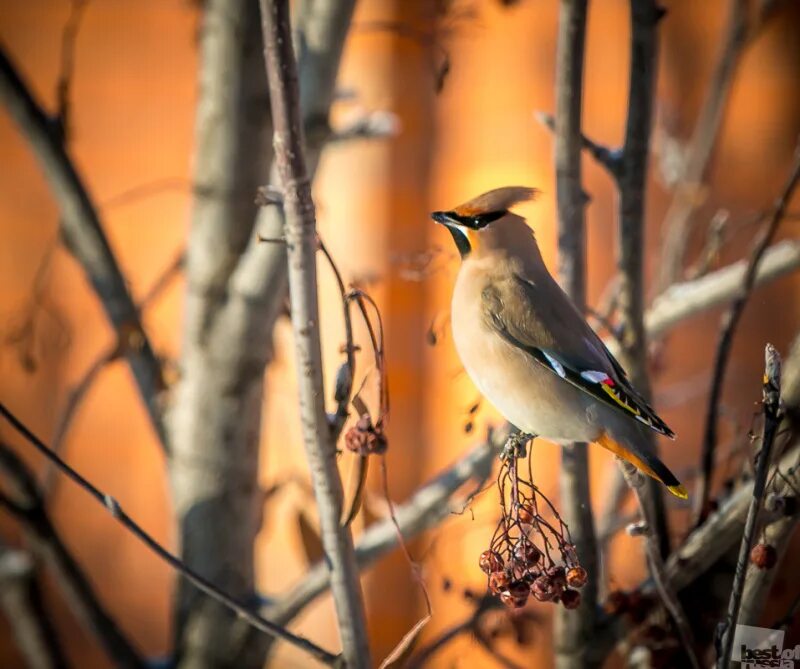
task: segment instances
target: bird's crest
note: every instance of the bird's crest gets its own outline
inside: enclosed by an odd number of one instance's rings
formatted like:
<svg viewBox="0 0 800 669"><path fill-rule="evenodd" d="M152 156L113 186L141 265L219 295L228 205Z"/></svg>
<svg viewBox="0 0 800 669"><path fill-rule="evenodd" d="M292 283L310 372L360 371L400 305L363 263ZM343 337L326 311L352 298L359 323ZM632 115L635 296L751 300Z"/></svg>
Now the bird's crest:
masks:
<svg viewBox="0 0 800 669"><path fill-rule="evenodd" d="M457 207L453 210L457 215L468 217L494 212L505 212L518 203L534 199L540 192L534 188L517 186L499 188L489 191Z"/></svg>

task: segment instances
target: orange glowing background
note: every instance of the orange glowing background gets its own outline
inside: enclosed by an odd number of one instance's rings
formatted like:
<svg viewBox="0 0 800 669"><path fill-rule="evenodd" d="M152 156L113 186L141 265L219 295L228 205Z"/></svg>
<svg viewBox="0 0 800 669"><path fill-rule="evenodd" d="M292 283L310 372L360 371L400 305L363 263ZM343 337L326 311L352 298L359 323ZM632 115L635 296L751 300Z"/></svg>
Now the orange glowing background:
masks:
<svg viewBox="0 0 800 669"><path fill-rule="evenodd" d="M360 0L346 49L339 84L358 93L358 105L395 112L401 125L397 138L335 145L324 154L315 188L320 231L347 279L379 278L371 287L384 312L392 402L388 462L392 496L399 502L473 444L498 417L484 404L471 434L464 433L467 411L478 395L460 368L446 330L435 348L427 343L426 331L447 309L455 261L421 281L410 281L399 259L440 246L450 255L450 238L427 219L428 210L446 208L492 187L511 184L536 185L544 196L520 209L534 228L548 264L555 268L555 195L552 136L533 119L535 110L553 111L557 1L522 0L510 9L493 0L454 3L471 11L443 20L436 42L374 27L396 21L428 35L436 18L432 1ZM190 213L199 8L188 0L91 0L81 28L76 53L69 143L135 297L142 295L185 244ZM58 210L29 147L4 111L0 113L0 392L3 400L47 441L68 393L113 334L75 261L57 242ZM800 14L796 4L768 25L745 55L732 94L699 218L725 207L740 221L769 205L783 182L800 124ZM175 547L176 535L163 459L124 362L105 368L80 410L65 445L65 458L83 474L120 501L128 513L168 546ZM53 518L111 612L148 656L163 656L169 648L172 574L75 487L61 481L51 501ZM661 26L654 149L648 198L647 274L653 277L660 247L659 225L669 204L669 192L659 177L659 162L670 142L688 140L714 62L729 3L674 1ZM681 325L668 339L663 369L654 380L656 406L680 436L663 458L679 473L696 464L719 311ZM491 490L478 498L472 509L411 544L432 595L435 615L423 638L431 638L464 616L463 589L484 587L475 561L492 532L497 510ZM724 397L727 415L722 437L747 428L758 391L765 340L785 351L800 326L800 282L796 274L755 293L736 339ZM628 3L622 0L592 2L588 31L583 122L586 133L601 143L619 144L625 123L628 72ZM62 27L70 13L67 0L0 0L0 38L48 109L54 106ZM261 479L264 487L306 471L298 426L290 327L281 320L275 331L276 357L268 371ZM365 574L364 587L375 657L383 657L425 610L405 559L395 553ZM255 565L265 593L279 593L302 575L306 565L296 518L307 501L301 486L288 486L268 502ZM614 269L614 188L607 175L587 157L583 184L592 201L587 209L590 303L596 302ZM159 355L176 360L179 352L183 283L179 278L142 316ZM55 587L47 591L62 637L75 667L108 667L108 660L72 616ZM334 375L342 336L334 285L321 269L326 379ZM337 644L332 604L326 596L305 611L295 627L327 648ZM436 656L433 667L492 667L492 661L467 634ZM508 640L499 645L509 656L536 668L552 662L547 607L542 607L543 623L524 655ZM643 574L632 539L617 541L610 572L620 586L632 586ZM541 488L556 497L559 452L552 444L536 443L536 473ZM592 452L592 486L598 503L614 465L605 453ZM0 667L17 667L22 663L5 619L0 621ZM737 235L720 262L735 260L750 246L752 225ZM282 647L274 667L305 667L305 657ZM433 89L444 48L452 68L439 95ZM382 511L379 475L373 470L367 507ZM19 542L17 527L3 516L0 527L4 543ZM796 216L783 223L780 237L798 237L800 226ZM787 597L800 586L797 575L775 587ZM335 108L334 120L353 110Z"/></svg>

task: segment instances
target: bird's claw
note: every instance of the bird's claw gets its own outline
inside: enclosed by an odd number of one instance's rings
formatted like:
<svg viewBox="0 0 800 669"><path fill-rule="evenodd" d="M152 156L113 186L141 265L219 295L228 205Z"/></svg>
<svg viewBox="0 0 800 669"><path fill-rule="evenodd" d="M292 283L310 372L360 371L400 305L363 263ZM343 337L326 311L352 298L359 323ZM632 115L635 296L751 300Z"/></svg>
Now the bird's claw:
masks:
<svg viewBox="0 0 800 669"><path fill-rule="evenodd" d="M501 453L501 459L505 460L513 458L517 459L527 457L527 446L535 437L535 435L519 432L509 435Z"/></svg>

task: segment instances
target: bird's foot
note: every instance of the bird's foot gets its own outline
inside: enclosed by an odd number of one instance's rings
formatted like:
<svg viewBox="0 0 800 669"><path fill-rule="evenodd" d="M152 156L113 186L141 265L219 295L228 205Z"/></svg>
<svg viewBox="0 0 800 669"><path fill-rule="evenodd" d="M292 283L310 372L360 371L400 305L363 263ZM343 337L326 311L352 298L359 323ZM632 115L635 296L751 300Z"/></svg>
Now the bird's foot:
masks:
<svg viewBox="0 0 800 669"><path fill-rule="evenodd" d="M528 443L535 439L536 435L518 432L509 436L505 444L501 453L501 459L509 459L513 458L517 459L527 457L527 447Z"/></svg>

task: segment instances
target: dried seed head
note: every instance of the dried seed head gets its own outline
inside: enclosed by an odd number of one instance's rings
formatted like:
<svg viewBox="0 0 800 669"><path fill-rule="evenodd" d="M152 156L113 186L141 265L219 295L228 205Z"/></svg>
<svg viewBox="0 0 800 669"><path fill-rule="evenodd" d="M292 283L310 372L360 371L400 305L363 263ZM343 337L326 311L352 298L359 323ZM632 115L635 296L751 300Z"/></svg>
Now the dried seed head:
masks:
<svg viewBox="0 0 800 669"><path fill-rule="evenodd" d="M576 588L580 588L584 586L588 580L588 575L585 569L580 566L576 566L569 569L566 573L566 583L571 587Z"/></svg>
<svg viewBox="0 0 800 669"><path fill-rule="evenodd" d="M753 547L750 554L750 562L760 569L767 570L771 569L777 564L777 552L775 548L768 544L760 543Z"/></svg>
<svg viewBox="0 0 800 669"><path fill-rule="evenodd" d="M575 609L581 604L581 595L577 590L567 589L561 593L561 604L567 609Z"/></svg>
<svg viewBox="0 0 800 669"><path fill-rule="evenodd" d="M489 589L496 594L508 588L511 580L507 572L503 571L494 571L489 576Z"/></svg>
<svg viewBox="0 0 800 669"><path fill-rule="evenodd" d="M545 602L553 600L558 594L559 590L551 578L545 574L536 578L532 584L530 589L533 596L539 601Z"/></svg>
<svg viewBox="0 0 800 669"><path fill-rule="evenodd" d="M504 566L503 558L496 552L491 550L487 550L480 555L479 562L479 566L484 573L488 574L502 570Z"/></svg>

